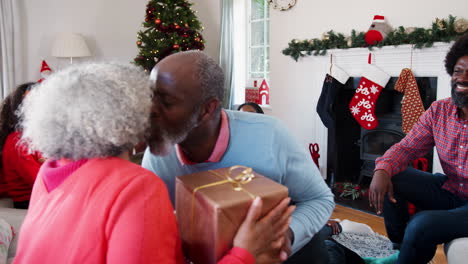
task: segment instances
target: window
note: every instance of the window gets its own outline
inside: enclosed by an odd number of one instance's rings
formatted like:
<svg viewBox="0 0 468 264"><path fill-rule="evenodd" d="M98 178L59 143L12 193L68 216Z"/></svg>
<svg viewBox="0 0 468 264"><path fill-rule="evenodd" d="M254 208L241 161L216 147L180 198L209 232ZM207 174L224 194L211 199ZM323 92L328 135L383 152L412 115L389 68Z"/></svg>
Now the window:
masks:
<svg viewBox="0 0 468 264"><path fill-rule="evenodd" d="M253 79L261 80L262 79L269 81L269 51L270 47L269 24L269 7L268 0L245 0L241 1L235 1L234 10L234 21L236 29L234 33L235 48L234 63L234 104L240 104L244 102L245 96L245 87L249 86L253 86ZM262 83L258 82L257 87Z"/></svg>
<svg viewBox="0 0 468 264"><path fill-rule="evenodd" d="M250 0L249 19L248 56L248 79L259 78L268 80L269 76L269 8L267 0Z"/></svg>

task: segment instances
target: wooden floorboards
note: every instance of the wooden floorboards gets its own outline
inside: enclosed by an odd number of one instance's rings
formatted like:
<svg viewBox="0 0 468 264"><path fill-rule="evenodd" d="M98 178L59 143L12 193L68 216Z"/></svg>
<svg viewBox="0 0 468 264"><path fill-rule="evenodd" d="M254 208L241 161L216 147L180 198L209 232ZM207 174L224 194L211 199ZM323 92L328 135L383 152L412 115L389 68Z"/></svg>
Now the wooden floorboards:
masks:
<svg viewBox="0 0 468 264"><path fill-rule="evenodd" d="M366 224L370 226L374 231L378 233L387 236L385 229L383 218L381 217L340 205L336 205L335 209L332 215L332 220L337 218L342 220L346 219L357 222ZM441 245L439 245L438 249L434 258L431 262L431 264L447 264L447 261Z"/></svg>

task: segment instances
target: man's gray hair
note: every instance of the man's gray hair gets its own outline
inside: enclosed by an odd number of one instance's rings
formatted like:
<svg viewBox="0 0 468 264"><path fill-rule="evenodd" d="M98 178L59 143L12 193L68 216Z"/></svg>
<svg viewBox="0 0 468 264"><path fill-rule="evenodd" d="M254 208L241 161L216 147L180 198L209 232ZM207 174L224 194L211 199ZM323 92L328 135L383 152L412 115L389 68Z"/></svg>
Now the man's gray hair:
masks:
<svg viewBox="0 0 468 264"><path fill-rule="evenodd" d="M224 73L221 67L211 58L203 52L199 51L186 51L185 54L192 56L195 60L197 78L199 81L202 88L202 103L211 98L214 97L218 99L222 102L224 98L225 91L224 82Z"/></svg>
<svg viewBox="0 0 468 264"><path fill-rule="evenodd" d="M40 151L45 157L55 159L65 158L73 160L88 159L98 157L116 156L130 149L136 144L142 140L149 123L149 119L152 102L151 98L152 94L147 74L143 70L132 65L115 63L90 63L70 67L52 75L27 95L19 113L22 118L21 123L23 138L27 143L30 149Z"/></svg>

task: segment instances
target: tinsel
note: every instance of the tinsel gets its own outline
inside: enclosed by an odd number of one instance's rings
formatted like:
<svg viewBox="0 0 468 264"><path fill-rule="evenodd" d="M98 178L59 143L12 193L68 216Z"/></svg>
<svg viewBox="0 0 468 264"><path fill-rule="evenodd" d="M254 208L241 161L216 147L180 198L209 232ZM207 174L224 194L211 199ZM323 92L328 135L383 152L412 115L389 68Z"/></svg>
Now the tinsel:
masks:
<svg viewBox="0 0 468 264"><path fill-rule="evenodd" d="M332 30L323 34L321 39L314 39L300 40L294 39L290 42L288 47L281 52L285 55L290 56L296 61L301 57L306 57L312 55L325 55L328 49L342 49L364 47L371 49L375 47L392 46L396 46L406 44L413 44L415 48L431 47L436 42L449 42L468 32L468 21L462 17L458 19L454 16L449 15L447 19L437 19L432 23L432 27L428 29L415 27L410 27L406 28L401 26L390 32L384 40L374 45L369 46L365 41L364 37L366 32L358 32L352 29L351 36L346 36L341 33L336 33Z"/></svg>

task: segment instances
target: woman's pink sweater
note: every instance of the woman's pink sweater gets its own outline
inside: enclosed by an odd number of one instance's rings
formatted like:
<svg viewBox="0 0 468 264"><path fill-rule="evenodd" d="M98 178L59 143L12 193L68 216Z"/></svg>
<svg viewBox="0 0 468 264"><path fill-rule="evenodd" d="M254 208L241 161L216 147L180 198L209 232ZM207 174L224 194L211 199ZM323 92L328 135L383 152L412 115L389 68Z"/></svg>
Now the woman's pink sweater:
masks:
<svg viewBox="0 0 468 264"><path fill-rule="evenodd" d="M118 158L108 158L104 159L92 159L80 164L70 171L70 164L60 167L57 162L47 161L41 168L34 186L28 212L21 229L18 246L18 250L14 263L34 264L39 263L124 263L128 264L153 263L184 263L173 209L164 183L150 171L128 161ZM235 248L218 263L220 264L238 264L255 263L253 257L244 249ZM51 187L50 181L55 182L60 181ZM45 181L45 177L56 177Z"/></svg>

